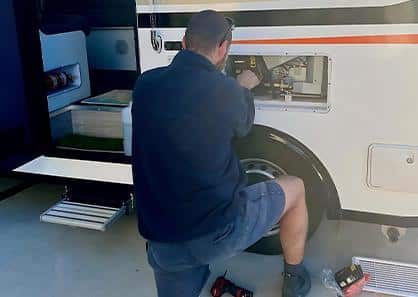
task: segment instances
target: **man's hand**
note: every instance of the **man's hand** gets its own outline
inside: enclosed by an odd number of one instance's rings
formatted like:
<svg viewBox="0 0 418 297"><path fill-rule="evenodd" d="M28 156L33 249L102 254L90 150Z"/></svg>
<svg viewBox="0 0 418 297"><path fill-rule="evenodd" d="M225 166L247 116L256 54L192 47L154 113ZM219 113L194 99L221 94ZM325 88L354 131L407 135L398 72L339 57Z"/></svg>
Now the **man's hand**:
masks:
<svg viewBox="0 0 418 297"><path fill-rule="evenodd" d="M250 90L259 85L260 84L260 80L258 78L253 72L249 70L246 70L241 73L241 74L237 76L237 80L240 85Z"/></svg>

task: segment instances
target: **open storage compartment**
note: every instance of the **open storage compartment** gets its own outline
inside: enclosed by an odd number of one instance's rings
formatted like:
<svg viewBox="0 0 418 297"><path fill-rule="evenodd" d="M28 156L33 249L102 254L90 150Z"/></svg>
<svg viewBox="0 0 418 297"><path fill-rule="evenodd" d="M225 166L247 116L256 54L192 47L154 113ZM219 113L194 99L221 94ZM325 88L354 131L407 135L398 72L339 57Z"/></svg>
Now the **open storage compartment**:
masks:
<svg viewBox="0 0 418 297"><path fill-rule="evenodd" d="M134 0L69 1L42 0L44 1L15 1L15 8L9 3L0 5L6 16L3 34L10 44L0 51L6 57L4 70L16 69L0 85L5 94L11 94L4 98L8 108L3 110L1 118L6 122L0 130L0 136L9 139L0 160L0 168L31 180L51 180L72 188L71 195L56 198L62 200L41 215L42 221L100 230L104 230L120 216L132 207L132 176L129 157L124 156L122 110L128 106L131 99L131 92L139 73L138 64L136 4Z"/></svg>
<svg viewBox="0 0 418 297"><path fill-rule="evenodd" d="M114 153L119 153L123 154L124 150L123 145L123 133L121 112L123 108L117 107L77 105L72 105L51 114L50 118L51 122L51 130L53 142L57 148L85 151L90 151Z"/></svg>
<svg viewBox="0 0 418 297"><path fill-rule="evenodd" d="M41 23L38 31L41 47L43 70L43 82L49 114L50 150L44 154L49 157L72 158L84 160L129 163L130 159L126 155L123 143L123 125L122 112L132 100L132 89L139 74L138 64L136 4L134 0L122 0L80 1L76 3L59 2L52 0L44 0L40 11Z"/></svg>
<svg viewBox="0 0 418 297"><path fill-rule="evenodd" d="M260 85L252 90L256 100L260 105L282 107L286 109L295 108L311 109L315 111L327 111L329 107L328 93L330 84L329 79L330 60L327 56L321 55L289 55L230 55L226 67L226 73L231 76L236 77L245 70L251 70L258 76L261 81Z"/></svg>

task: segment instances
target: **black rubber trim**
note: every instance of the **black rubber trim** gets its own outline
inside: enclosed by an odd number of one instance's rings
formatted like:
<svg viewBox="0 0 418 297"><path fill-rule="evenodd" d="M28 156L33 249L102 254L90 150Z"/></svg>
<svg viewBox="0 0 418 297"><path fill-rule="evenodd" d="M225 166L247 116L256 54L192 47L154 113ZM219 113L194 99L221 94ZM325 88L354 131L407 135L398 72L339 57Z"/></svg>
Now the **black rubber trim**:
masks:
<svg viewBox="0 0 418 297"><path fill-rule="evenodd" d="M418 227L418 217L407 217L387 215L372 213L363 212L347 210L342 210L341 215L337 218L328 218L332 220L338 219L343 220L360 222L367 223L386 225L407 228L414 228Z"/></svg>
<svg viewBox="0 0 418 297"><path fill-rule="evenodd" d="M296 26L319 25L344 25L367 24L397 24L418 23L418 15L417 0L411 0L411 1L384 7L333 8L307 9L279 10L245 11L227 11L221 12L226 16L232 18L237 26L243 26L247 27L258 26ZM157 21L157 27L186 27L189 20L194 13L154 13ZM138 14L138 25L142 28L151 28L150 13Z"/></svg>

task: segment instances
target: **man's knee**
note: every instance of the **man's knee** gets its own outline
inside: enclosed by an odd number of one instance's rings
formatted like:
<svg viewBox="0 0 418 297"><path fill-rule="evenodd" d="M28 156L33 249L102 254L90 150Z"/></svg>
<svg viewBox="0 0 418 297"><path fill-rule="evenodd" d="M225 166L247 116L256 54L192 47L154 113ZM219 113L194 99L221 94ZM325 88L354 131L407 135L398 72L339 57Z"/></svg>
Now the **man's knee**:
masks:
<svg viewBox="0 0 418 297"><path fill-rule="evenodd" d="M305 186L303 181L301 178L293 176L281 176L276 180L282 189L285 195L285 199L286 203L285 210L286 211L297 206L301 203L305 203Z"/></svg>

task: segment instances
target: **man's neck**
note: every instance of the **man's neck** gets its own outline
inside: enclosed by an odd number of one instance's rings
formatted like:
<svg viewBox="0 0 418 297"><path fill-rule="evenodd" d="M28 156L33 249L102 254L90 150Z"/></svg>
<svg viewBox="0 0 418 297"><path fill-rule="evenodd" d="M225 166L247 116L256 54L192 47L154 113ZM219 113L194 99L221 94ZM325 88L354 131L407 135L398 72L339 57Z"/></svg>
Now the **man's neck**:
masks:
<svg viewBox="0 0 418 297"><path fill-rule="evenodd" d="M203 53L192 49L188 49L191 51L206 58L207 59L214 65L216 66L216 62L214 60L213 56L212 56L208 54Z"/></svg>

